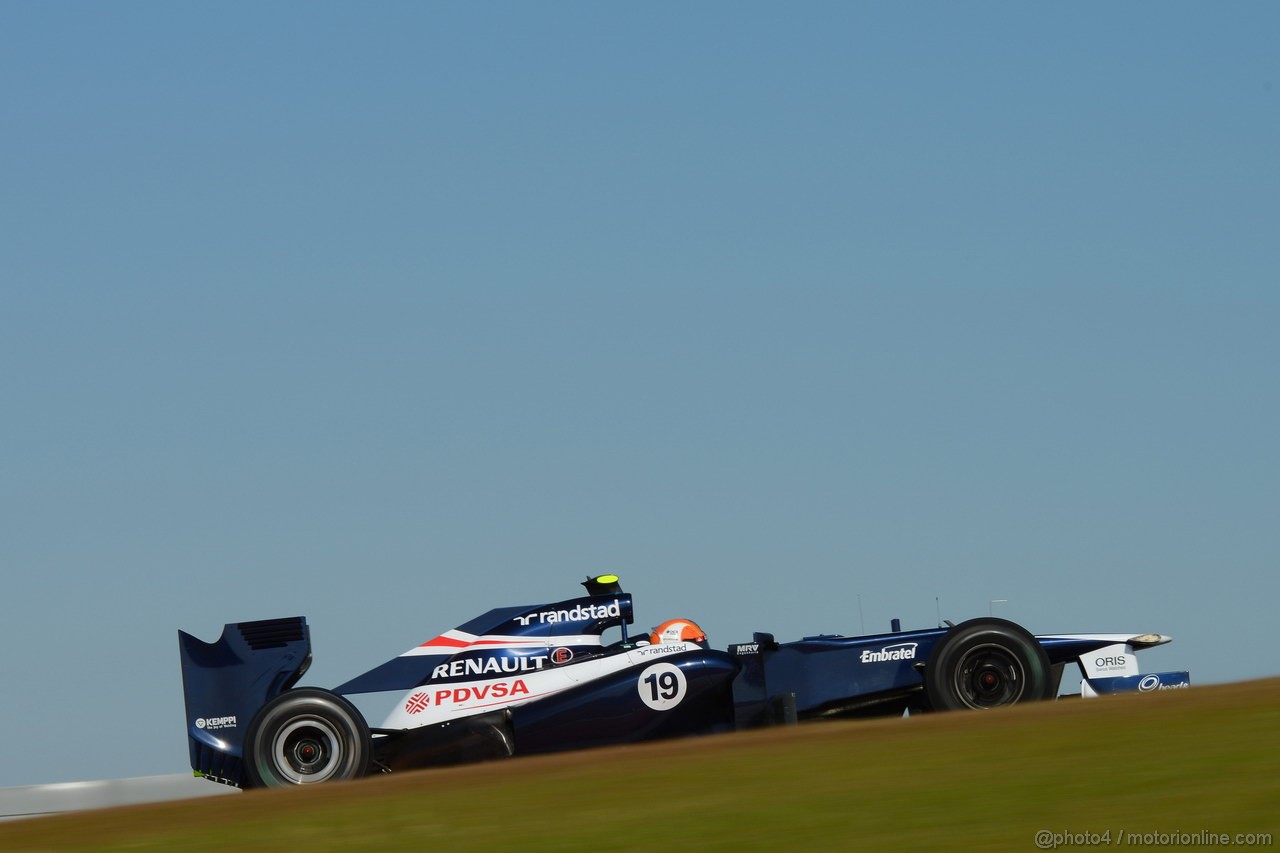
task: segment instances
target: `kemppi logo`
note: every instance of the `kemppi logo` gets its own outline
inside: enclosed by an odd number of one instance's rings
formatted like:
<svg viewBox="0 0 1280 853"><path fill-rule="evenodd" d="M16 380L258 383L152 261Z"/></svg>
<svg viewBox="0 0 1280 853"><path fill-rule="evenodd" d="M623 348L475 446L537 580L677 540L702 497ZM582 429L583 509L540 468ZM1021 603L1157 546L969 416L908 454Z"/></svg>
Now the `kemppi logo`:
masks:
<svg viewBox="0 0 1280 853"><path fill-rule="evenodd" d="M220 717L199 718L195 720L195 725L197 729L212 730L227 728L234 728L238 725L236 716L224 716Z"/></svg>

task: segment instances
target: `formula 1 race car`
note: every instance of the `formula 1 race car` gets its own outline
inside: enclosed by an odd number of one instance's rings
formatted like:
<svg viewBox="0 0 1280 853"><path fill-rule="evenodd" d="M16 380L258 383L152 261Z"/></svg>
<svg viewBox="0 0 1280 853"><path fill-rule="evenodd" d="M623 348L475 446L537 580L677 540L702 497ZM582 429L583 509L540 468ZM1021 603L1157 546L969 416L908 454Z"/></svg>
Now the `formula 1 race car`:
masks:
<svg viewBox="0 0 1280 853"><path fill-rule="evenodd" d="M867 636L820 635L780 644L767 632L722 651L711 649L702 630L690 620L672 620L639 637L628 636L634 605L615 575L604 575L584 581L588 595L555 603L494 609L330 690L295 686L312 661L308 625L302 617L227 624L214 644L178 631L191 762L195 775L238 787L271 787L355 778L377 772L730 730L810 719L995 707L1056 697L1065 665L1080 665L1083 695L1189 686L1187 672L1139 674L1134 652L1171 641L1160 634L1072 634L1035 636L1006 619L982 618L926 630L897 631ZM400 697L382 725L372 729L347 695L394 692ZM606 645L603 634L619 628L621 638Z"/></svg>

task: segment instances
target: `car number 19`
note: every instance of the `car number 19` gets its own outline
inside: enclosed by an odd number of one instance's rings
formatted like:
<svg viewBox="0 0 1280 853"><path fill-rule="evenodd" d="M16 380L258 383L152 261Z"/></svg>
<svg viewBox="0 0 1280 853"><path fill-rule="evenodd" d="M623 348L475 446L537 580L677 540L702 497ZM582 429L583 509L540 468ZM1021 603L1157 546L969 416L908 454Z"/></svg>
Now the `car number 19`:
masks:
<svg viewBox="0 0 1280 853"><path fill-rule="evenodd" d="M680 704L687 692L687 683L684 673L674 664L663 662L648 666L641 672L637 685L639 696L646 705L654 710L663 711L673 708Z"/></svg>

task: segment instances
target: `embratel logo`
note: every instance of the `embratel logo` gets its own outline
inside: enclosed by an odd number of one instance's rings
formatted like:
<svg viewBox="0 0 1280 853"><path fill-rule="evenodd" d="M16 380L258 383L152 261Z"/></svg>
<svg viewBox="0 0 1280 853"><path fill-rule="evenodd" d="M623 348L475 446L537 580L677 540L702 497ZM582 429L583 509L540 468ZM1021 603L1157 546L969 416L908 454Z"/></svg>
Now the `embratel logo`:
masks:
<svg viewBox="0 0 1280 853"><path fill-rule="evenodd" d="M917 643L901 643L884 647L879 650L864 650L860 657L860 663L874 663L915 659Z"/></svg>
<svg viewBox="0 0 1280 853"><path fill-rule="evenodd" d="M221 716L223 717L205 718L198 718L195 722L196 728L206 730L213 730L237 727L237 720L236 716Z"/></svg>
<svg viewBox="0 0 1280 853"><path fill-rule="evenodd" d="M418 692L409 697L405 706L405 710L410 714L415 714L419 713L428 707L430 703L429 696L426 692Z"/></svg>

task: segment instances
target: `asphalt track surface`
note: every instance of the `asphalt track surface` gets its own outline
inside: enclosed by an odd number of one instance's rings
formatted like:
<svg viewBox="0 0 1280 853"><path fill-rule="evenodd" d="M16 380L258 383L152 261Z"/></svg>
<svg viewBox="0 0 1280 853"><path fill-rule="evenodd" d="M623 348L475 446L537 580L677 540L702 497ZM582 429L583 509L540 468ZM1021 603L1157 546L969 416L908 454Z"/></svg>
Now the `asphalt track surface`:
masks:
<svg viewBox="0 0 1280 853"><path fill-rule="evenodd" d="M239 793L238 789L184 775L171 775L112 780L76 782L0 788L0 820L11 820L100 808Z"/></svg>

